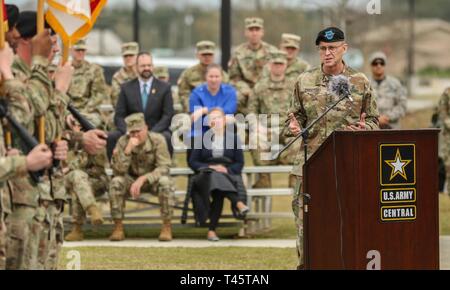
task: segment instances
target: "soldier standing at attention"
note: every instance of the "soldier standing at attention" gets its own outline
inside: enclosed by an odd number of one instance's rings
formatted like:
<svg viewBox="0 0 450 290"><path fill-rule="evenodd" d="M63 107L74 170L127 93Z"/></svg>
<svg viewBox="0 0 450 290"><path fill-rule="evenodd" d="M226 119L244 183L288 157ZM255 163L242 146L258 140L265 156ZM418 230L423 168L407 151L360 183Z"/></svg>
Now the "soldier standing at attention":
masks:
<svg viewBox="0 0 450 290"><path fill-rule="evenodd" d="M291 138L285 138L281 133L284 129L284 121L286 121L292 89L291 83L286 74L288 62L286 53L281 50L271 55L271 59L268 65L269 71L269 75L261 79L255 86L249 102L249 110L257 114L264 114L268 115L267 124L259 123L258 128L259 135L258 140L259 143L258 150L251 150L254 164L259 166L280 165L287 165L292 164L299 149L300 142L297 142L291 147L277 160L268 160L267 157L270 156L270 147L273 142L278 142L272 138L278 139L280 137L281 144L285 144L289 142ZM255 188L270 188L271 184L270 173L259 174L259 180L252 186ZM296 178L290 177L290 187L295 187ZM278 123L271 123L275 121L270 118L274 116L278 116ZM264 158L263 153L269 155Z"/></svg>
<svg viewBox="0 0 450 290"><path fill-rule="evenodd" d="M103 69L98 65L89 63L85 60L87 49L86 41L82 39L77 42L73 47L72 52L72 63L75 69L73 76L71 85L68 92L72 105L80 112L88 116L91 121L96 128L102 128L104 125L99 113L99 106L105 102L109 103L109 97L107 87L104 76Z"/></svg>
<svg viewBox="0 0 450 290"><path fill-rule="evenodd" d="M336 102L338 97L332 96L328 89L330 80L333 76L342 75L349 79L351 93L353 101L348 99L342 102L309 132L308 143L309 154L313 154L331 133L336 130L349 130L353 131L378 129L378 112L375 98L368 78L362 73L356 71L345 64L343 57L349 48L345 40L344 32L334 26L319 32L316 41L320 57L321 66L310 70L300 75L295 85L288 116L290 134L295 136L301 133L301 129L305 128L330 106ZM297 250L299 261L298 269L302 269L303 265L303 201L300 194L302 190L302 166L305 160L302 148L298 153L292 174L298 177L292 203L297 229Z"/></svg>
<svg viewBox="0 0 450 290"><path fill-rule="evenodd" d="M261 40L264 38L264 21L260 18L245 18L245 35L247 39L247 42L237 47L233 54L229 64L229 74L231 84L235 86L238 91L238 113L247 114L252 112L248 112L248 99L256 82L260 79L264 66L268 63L271 53L277 51L277 48Z"/></svg>
<svg viewBox="0 0 450 290"><path fill-rule="evenodd" d="M401 84L399 80L392 76L386 75L385 70L387 62L387 56L382 52L376 52L370 56L370 60L372 72L371 84L375 92L380 115L379 120L379 125L381 129L400 129L400 125L399 122L401 118L405 116L407 108L407 101L406 90Z"/></svg>
<svg viewBox="0 0 450 290"><path fill-rule="evenodd" d="M136 70L136 58L139 51L139 47L138 43L134 42L130 42L122 44L122 54L124 66L118 71L114 74L112 79L111 100L113 107L115 107L120 93L120 86L124 83L130 81L138 77Z"/></svg>
<svg viewBox="0 0 450 290"><path fill-rule="evenodd" d="M293 89L295 82L300 74L310 69L310 65L304 60L298 57L300 52L301 37L297 35L293 34L284 33L282 36L280 46L280 50L286 52L287 56L287 68L285 73L286 77L291 84L291 89ZM263 77L269 76L270 72L270 67L266 65L263 72Z"/></svg>
<svg viewBox="0 0 450 290"><path fill-rule="evenodd" d="M197 57L199 61L198 64L185 70L181 75L178 81L178 93L182 108L182 113L189 113L189 99L192 92L197 86L206 82L206 72L208 66L214 63L214 60L216 45L214 42L205 40L207 41L201 41L196 44L197 53ZM222 81L228 84L229 78L226 72L222 71Z"/></svg>

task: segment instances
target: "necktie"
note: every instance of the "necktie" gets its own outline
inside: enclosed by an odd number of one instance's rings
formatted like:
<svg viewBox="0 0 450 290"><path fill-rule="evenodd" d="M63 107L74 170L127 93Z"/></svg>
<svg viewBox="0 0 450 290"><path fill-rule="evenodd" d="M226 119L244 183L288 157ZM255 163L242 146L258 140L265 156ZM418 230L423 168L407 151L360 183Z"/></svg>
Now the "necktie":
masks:
<svg viewBox="0 0 450 290"><path fill-rule="evenodd" d="M144 84L143 89L141 96L142 100L143 110L145 111L148 100L148 85L146 84Z"/></svg>

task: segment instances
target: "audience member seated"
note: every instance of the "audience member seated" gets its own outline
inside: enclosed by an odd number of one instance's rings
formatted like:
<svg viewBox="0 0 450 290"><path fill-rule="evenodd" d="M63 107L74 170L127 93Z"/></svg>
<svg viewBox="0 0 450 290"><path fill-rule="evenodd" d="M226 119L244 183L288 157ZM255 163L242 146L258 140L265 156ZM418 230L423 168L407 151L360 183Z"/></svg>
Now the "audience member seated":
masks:
<svg viewBox="0 0 450 290"><path fill-rule="evenodd" d="M233 128L227 129L225 114L223 110L219 108L211 109L208 115L208 124L211 129L206 132L203 137L204 141L201 149L193 149L189 159L189 166L194 172L192 197L197 225L205 225L209 216L209 230L206 238L211 241L219 241L216 231L222 212L225 197L231 201L233 215L237 218L243 218L249 209L245 204L246 198L246 190L241 175L242 170L244 166L244 157L240 142L234 132Z"/></svg>

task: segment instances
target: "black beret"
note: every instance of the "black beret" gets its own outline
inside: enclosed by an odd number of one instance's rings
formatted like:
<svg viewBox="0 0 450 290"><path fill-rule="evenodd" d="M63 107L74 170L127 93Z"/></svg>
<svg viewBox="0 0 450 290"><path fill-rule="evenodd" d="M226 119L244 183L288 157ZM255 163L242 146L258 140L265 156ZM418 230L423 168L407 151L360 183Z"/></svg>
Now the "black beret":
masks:
<svg viewBox="0 0 450 290"><path fill-rule="evenodd" d="M316 40L316 45L319 45L320 42L332 43L333 42L344 41L345 39L345 35L343 31L336 27L329 27L319 32L317 37Z"/></svg>
<svg viewBox="0 0 450 290"><path fill-rule="evenodd" d="M11 29L14 27L18 20L19 14L19 10L17 6L15 5L9 4L4 5L6 6L7 11L8 23L9 29Z"/></svg>
<svg viewBox="0 0 450 290"><path fill-rule="evenodd" d="M20 12L17 23L16 24L16 28L20 34L22 39L23 38L30 38L34 37L37 33L37 13L34 11L22 11L24 12ZM45 26L45 28L50 28L50 27L46 21Z"/></svg>

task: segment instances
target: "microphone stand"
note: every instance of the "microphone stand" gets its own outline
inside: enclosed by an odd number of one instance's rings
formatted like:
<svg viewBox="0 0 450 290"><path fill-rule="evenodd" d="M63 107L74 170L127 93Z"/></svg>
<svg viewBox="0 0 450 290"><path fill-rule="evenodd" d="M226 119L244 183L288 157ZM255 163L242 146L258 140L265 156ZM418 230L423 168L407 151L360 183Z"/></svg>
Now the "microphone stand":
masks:
<svg viewBox="0 0 450 290"><path fill-rule="evenodd" d="M317 118L309 124L306 128L302 130L300 134L298 135L281 149L280 151L276 153L272 156L273 160L277 159L277 158L295 142L300 138L304 139L303 140L304 152L304 162L302 168L305 170L305 166L308 156L308 138L310 130L321 120L333 109L340 103L347 98L351 99L349 91L342 96L330 107L326 110ZM300 194L303 198L303 210L304 216L303 220L304 224L308 225L308 205L311 199L311 195L305 192L301 192ZM307 247L308 243L303 243L304 247L303 256L304 254L304 263L305 265L307 260L309 265L309 256L307 255L308 251ZM303 188L306 188L306 183L304 178ZM303 178L305 175L305 171L303 172ZM307 225L306 230L310 230ZM309 236L307 234L303 236Z"/></svg>

